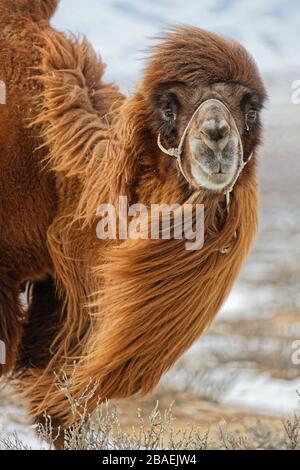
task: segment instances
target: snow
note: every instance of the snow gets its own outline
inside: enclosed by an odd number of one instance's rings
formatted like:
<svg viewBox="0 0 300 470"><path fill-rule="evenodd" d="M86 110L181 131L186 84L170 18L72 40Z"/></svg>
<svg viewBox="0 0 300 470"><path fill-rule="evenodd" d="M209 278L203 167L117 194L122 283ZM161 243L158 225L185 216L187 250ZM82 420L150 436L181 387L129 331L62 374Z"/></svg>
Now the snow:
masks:
<svg viewBox="0 0 300 470"><path fill-rule="evenodd" d="M234 406L241 408L256 410L266 413L271 413L274 415L280 415L284 416L296 412L300 412L300 399L297 390L299 390L299 379L291 380L290 381L271 377L269 373L257 374L251 371L247 371L242 374L232 383L230 388L222 395L221 403L225 405Z"/></svg>
<svg viewBox="0 0 300 470"><path fill-rule="evenodd" d="M239 318L242 312L244 319L248 317L254 318L255 317L261 318L262 315L267 316L272 316L275 308L278 304L274 295L275 291L274 286L270 286L262 285L260 289L257 285L254 297L251 288L243 286L241 282L237 282L230 293L219 314L216 321L223 320L230 320Z"/></svg>
<svg viewBox="0 0 300 470"><path fill-rule="evenodd" d="M4 401L2 396L3 405L0 406L0 438L5 439L9 439L13 442L15 442L15 436L17 435L18 440L22 442L22 445L34 450L46 449L50 446L38 438L32 425L28 424L28 421L25 410L21 405L17 406L12 399L13 392L7 390L6 392L8 396L6 401Z"/></svg>

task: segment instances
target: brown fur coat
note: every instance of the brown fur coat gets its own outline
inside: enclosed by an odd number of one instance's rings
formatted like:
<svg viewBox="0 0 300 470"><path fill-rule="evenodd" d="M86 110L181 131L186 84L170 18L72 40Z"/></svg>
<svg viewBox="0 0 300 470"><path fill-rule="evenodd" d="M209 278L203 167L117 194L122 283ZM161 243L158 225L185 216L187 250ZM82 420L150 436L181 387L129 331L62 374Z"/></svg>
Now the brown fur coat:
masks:
<svg viewBox="0 0 300 470"><path fill-rule="evenodd" d="M0 215L6 218L6 236L0 238L1 253L7 253L0 267L8 278L5 284L1 280L0 295L16 295L10 309L2 305L0 331L8 343L11 360L3 372L14 371L19 377L21 390L25 392L33 415L40 416L45 409L61 423L70 423L75 419L61 390L56 387L54 373L63 370L72 377L72 393L78 400L91 385L91 379L98 387L89 402L91 410L99 398L123 397L151 391L162 375L209 325L220 308L238 274L256 232L257 220L257 187L254 158L239 179L235 187L229 217L223 195L200 190L196 201L205 204L205 245L201 251L185 251L184 240L128 240L117 242L101 242L96 237L96 212L98 204L117 201L119 195L128 195L129 202L156 203L183 203L190 200L194 192L181 177L175 165L163 156L156 145L155 113L150 100L159 84L177 80L185 81L191 87L203 87L215 82L241 83L255 90L264 99L264 88L253 62L241 46L196 28L182 28L169 33L154 51L142 81L134 95L125 99L114 86L102 84L103 67L87 43L69 39L49 28L43 19L38 21L26 9L26 19L17 11L8 25L17 41L14 46L22 60L17 61L19 72L12 75L14 55L11 44L5 44L10 56L1 68L8 75L0 78L8 82L9 96L6 120L1 120L2 146L0 162L2 195L15 189L13 198L1 206ZM56 292L51 281L41 281L28 314L21 321L16 299L18 285L25 280L35 281L49 274L55 279ZM259 142L259 128L256 133L244 140L245 153L249 154ZM27 82L22 74L32 75L31 65L39 67L40 78ZM231 252L225 255L220 252L221 248L231 242L236 232L237 238ZM25 24L29 43L23 42L18 21ZM41 1L43 14L56 3ZM37 98L30 111L27 85L31 95ZM16 160L14 167L10 156L13 147ZM49 304L43 307L43 299L49 296ZM29 130L26 125L28 116L32 122ZM41 48L36 49L36 36ZM16 2L20 7L27 2Z"/></svg>

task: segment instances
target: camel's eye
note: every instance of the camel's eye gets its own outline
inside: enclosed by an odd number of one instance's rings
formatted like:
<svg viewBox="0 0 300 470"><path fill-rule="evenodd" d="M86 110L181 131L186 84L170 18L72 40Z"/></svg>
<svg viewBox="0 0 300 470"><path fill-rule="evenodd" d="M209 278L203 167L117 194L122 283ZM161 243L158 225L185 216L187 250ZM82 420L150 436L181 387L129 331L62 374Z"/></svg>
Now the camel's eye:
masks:
<svg viewBox="0 0 300 470"><path fill-rule="evenodd" d="M176 120L176 114L174 110L170 107L168 107L162 112L164 112L164 116L166 119L167 120Z"/></svg>
<svg viewBox="0 0 300 470"><path fill-rule="evenodd" d="M256 120L257 114L257 113L256 109L252 108L251 107L247 113L247 122L252 123Z"/></svg>
<svg viewBox="0 0 300 470"><path fill-rule="evenodd" d="M246 131L249 133L253 124L255 123L257 116L257 110L253 108L251 108L247 111L246 116L245 123L246 127Z"/></svg>

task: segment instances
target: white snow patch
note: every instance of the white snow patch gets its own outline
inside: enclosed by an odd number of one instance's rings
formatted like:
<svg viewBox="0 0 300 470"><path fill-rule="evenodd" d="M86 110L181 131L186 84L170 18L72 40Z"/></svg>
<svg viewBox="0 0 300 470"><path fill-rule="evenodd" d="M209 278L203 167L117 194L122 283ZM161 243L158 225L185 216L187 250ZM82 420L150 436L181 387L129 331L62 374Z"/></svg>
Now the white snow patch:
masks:
<svg viewBox="0 0 300 470"><path fill-rule="evenodd" d="M222 395L220 400L223 404L236 406L243 408L256 410L267 413L270 412L276 415L286 415L295 412L300 412L300 399L296 391L300 389L300 379L290 381L272 377L267 373L257 374L251 371L246 371L238 377Z"/></svg>

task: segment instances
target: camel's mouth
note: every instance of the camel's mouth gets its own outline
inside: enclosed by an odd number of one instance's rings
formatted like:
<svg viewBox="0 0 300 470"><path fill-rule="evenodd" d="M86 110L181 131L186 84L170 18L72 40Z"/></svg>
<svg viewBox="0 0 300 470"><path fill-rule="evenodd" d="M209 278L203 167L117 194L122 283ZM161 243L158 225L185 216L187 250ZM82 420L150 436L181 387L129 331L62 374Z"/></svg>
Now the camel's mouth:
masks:
<svg viewBox="0 0 300 470"><path fill-rule="evenodd" d="M239 161L241 157L241 151L239 141L233 130L223 150L214 150L208 146L204 139L191 137L188 139L189 143L189 152L190 156L189 161L189 172L193 185L200 186L210 190L217 191L224 189L234 181L238 166Z"/></svg>

